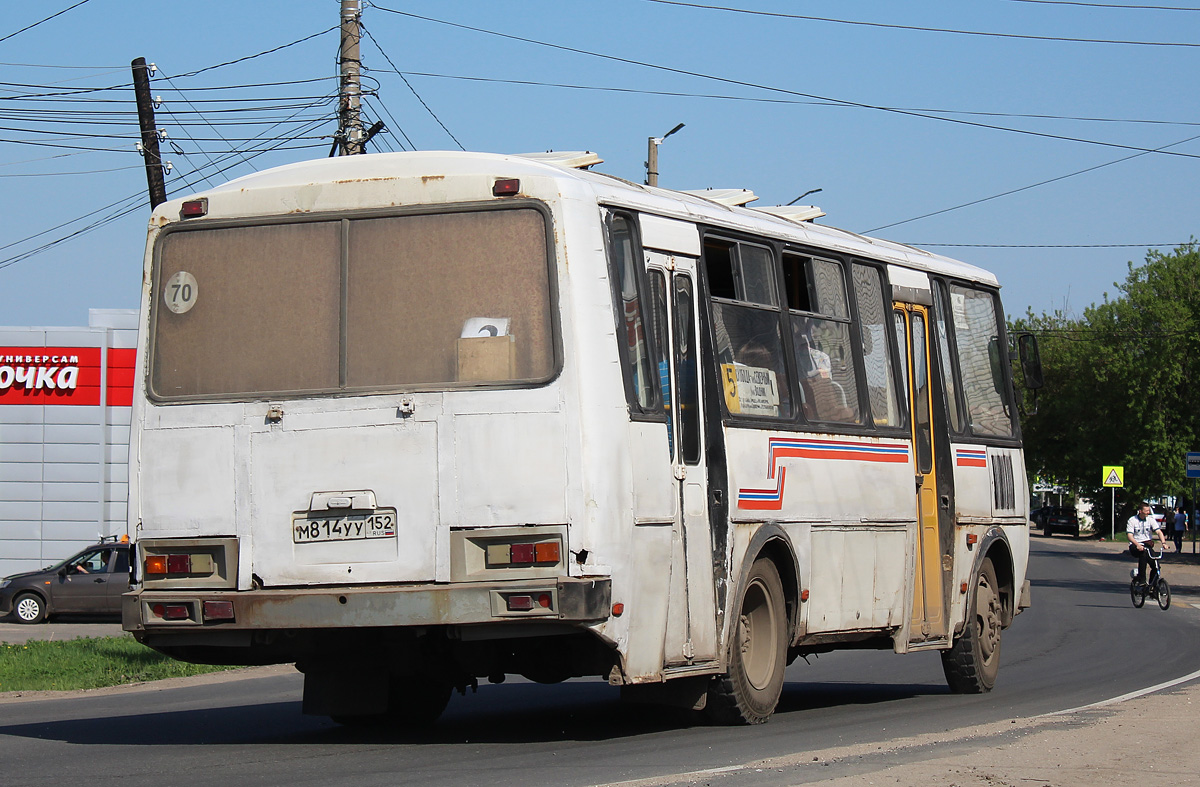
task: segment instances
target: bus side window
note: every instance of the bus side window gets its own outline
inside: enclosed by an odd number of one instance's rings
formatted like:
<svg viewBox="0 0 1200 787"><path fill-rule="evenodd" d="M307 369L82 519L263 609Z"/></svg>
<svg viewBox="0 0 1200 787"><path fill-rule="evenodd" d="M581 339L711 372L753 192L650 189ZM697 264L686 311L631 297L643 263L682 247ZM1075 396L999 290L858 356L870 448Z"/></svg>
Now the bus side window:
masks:
<svg viewBox="0 0 1200 787"><path fill-rule="evenodd" d="M898 404L897 385L889 350L887 317L890 305L884 300L880 269L856 262L852 268L853 285L858 309L868 400L872 418L876 426L899 426L903 425L902 410Z"/></svg>
<svg viewBox="0 0 1200 787"><path fill-rule="evenodd" d="M945 282L935 281L933 286L934 296L934 313L933 317L940 364L942 368L942 374L951 430L957 433L962 431L957 379L951 360L950 349L947 300Z"/></svg>
<svg viewBox="0 0 1200 787"><path fill-rule="evenodd" d="M625 214L612 214L608 224L608 248L617 302L618 338L626 379L627 398L632 411L649 414L659 411L659 370L654 362L649 345L643 308L640 249L633 220Z"/></svg>
<svg viewBox="0 0 1200 787"><path fill-rule="evenodd" d="M788 284L790 324L804 410L808 420L861 424L856 365L851 337L850 322L843 267L835 261L784 254L785 280Z"/></svg>
<svg viewBox="0 0 1200 787"><path fill-rule="evenodd" d="M1001 335L998 320L997 299L992 292L951 283L950 290L950 311L952 319L954 347L962 380L962 393L966 409L970 431L976 435L1009 437L1013 434L1012 414L1003 373L1003 363L994 372L990 349L993 339Z"/></svg>
<svg viewBox="0 0 1200 787"><path fill-rule="evenodd" d="M781 330L776 257L771 248L762 245L709 238L704 243L704 266L708 279L719 376L726 408L730 415L756 418L791 419L793 414L791 386L788 376Z"/></svg>
<svg viewBox="0 0 1200 787"><path fill-rule="evenodd" d="M647 315L656 355L654 360L663 409L666 415L669 456L674 460L675 454L673 404L668 354L670 345L667 321L668 317L666 284L664 272L653 269L648 271L648 302Z"/></svg>

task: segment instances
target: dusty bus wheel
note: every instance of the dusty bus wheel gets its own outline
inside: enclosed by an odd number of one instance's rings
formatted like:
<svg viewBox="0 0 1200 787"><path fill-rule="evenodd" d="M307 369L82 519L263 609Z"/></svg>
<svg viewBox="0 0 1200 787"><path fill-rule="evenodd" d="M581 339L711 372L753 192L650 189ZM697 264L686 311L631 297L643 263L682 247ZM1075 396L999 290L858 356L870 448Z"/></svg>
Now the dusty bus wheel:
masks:
<svg viewBox="0 0 1200 787"><path fill-rule="evenodd" d="M998 674L999 666L1003 612L996 575L990 558L984 558L976 576L973 598L973 608L964 624L963 632L950 649L942 652L942 664L950 689L957 693L985 693L993 688Z"/></svg>
<svg viewBox="0 0 1200 787"><path fill-rule="evenodd" d="M734 628L727 673L716 678L709 690L706 712L711 721L721 724L757 724L766 722L774 711L782 691L787 647L785 598L778 570L769 559L759 559L753 564L743 589Z"/></svg>
<svg viewBox="0 0 1200 787"><path fill-rule="evenodd" d="M16 597L13 608L16 617L19 622L25 624L36 624L42 622L46 617L46 609L44 601L34 593L24 593Z"/></svg>

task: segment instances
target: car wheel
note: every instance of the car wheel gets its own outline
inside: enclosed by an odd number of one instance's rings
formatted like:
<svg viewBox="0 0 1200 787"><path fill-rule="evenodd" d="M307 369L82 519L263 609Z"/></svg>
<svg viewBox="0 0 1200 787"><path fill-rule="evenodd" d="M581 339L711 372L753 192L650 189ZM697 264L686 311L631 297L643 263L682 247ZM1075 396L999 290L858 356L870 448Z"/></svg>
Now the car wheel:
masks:
<svg viewBox="0 0 1200 787"><path fill-rule="evenodd" d="M14 604L14 612L19 623L27 624L38 624L46 619L46 609L44 601L37 595L33 593L24 593L16 597Z"/></svg>

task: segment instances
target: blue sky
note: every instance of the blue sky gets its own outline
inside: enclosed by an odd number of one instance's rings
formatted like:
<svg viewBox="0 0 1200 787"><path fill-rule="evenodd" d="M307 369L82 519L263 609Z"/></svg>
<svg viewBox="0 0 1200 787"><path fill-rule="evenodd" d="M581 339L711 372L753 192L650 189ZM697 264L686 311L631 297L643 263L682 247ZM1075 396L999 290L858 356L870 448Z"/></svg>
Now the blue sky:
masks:
<svg viewBox="0 0 1200 787"><path fill-rule="evenodd" d="M458 149L504 152L591 149L606 159L601 170L641 183L648 137L687 124L660 147L660 185L680 188L745 187L759 194L758 206L786 203L807 190L828 215L822 223L918 245L983 266L999 275L1009 315L1064 309L1074 314L1103 298L1154 243L1164 252L1198 234L1200 155L1200 137L1200 94L1193 85L1200 61L1200 11L1118 7L1119 1L980 0L953 2L726 0L725 7L758 14L641 0L599 2L378 0L364 9L363 60L372 89L365 113L389 126L375 150ZM0 325L82 325L90 308L136 308L148 214L128 62L141 55L159 67L151 90L163 98L157 124L167 130L168 189L173 196L270 166L327 155L333 130L337 32L339 0L179 3L91 0L16 34L79 0L11 6L0 36L0 163ZM104 225L72 238L63 237L109 217ZM221 66L310 36L308 41ZM981 35L900 28L934 28L1001 35ZM1198 0L1157 0L1184 9Z"/></svg>

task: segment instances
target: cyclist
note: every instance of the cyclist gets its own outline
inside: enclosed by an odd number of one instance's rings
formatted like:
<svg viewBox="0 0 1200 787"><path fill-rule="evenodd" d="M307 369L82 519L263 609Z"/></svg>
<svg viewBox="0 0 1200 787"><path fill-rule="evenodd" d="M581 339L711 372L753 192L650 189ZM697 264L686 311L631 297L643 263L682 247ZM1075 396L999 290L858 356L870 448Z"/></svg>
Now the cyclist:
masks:
<svg viewBox="0 0 1200 787"><path fill-rule="evenodd" d="M1147 567L1149 563L1148 549L1155 536L1161 543L1162 552L1167 549L1167 540L1160 526L1154 517L1150 503L1143 502L1139 506L1136 514L1127 521L1127 537L1130 543L1129 551L1131 555L1138 558L1139 564L1137 581L1144 586L1147 581Z"/></svg>

